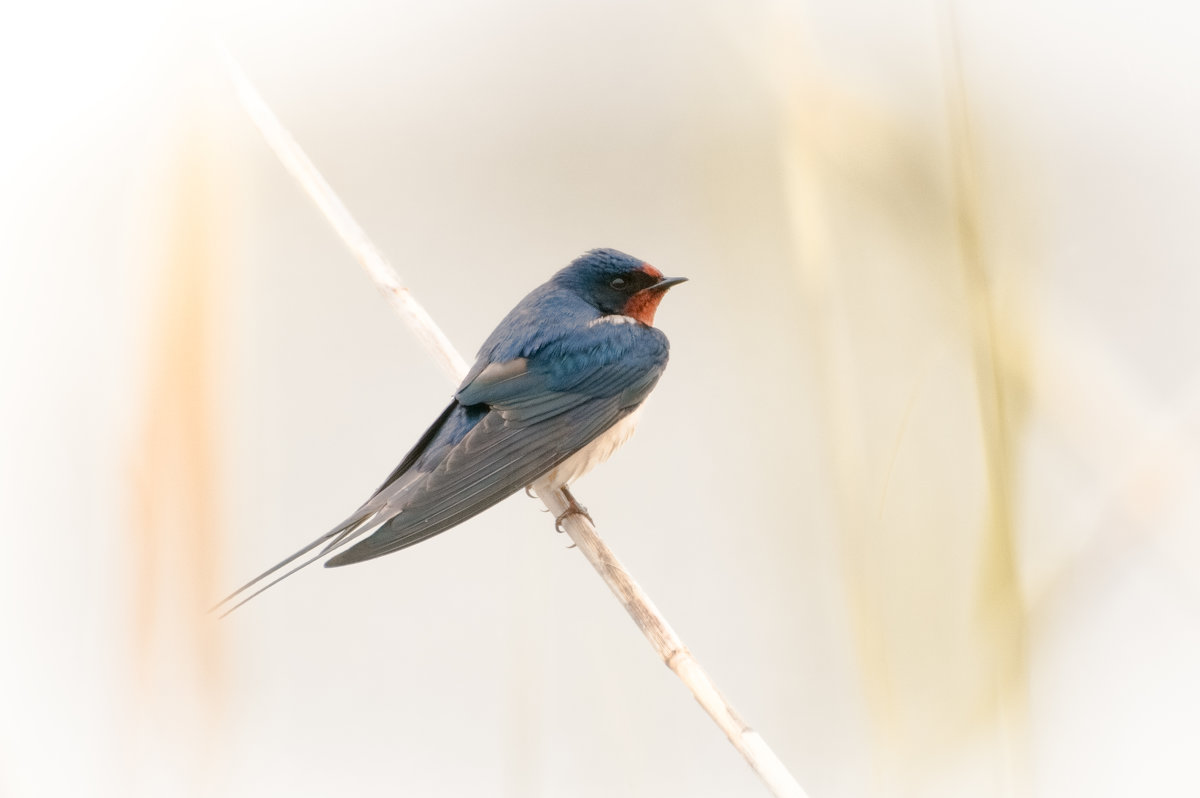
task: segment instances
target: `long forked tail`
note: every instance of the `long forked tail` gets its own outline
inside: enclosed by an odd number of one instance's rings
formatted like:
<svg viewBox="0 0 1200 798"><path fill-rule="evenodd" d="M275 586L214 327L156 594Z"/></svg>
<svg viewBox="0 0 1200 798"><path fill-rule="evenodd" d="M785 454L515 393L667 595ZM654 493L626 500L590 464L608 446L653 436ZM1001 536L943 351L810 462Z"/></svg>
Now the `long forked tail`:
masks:
<svg viewBox="0 0 1200 798"><path fill-rule="evenodd" d="M222 618L279 582L310 564L345 545L373 526L371 522L378 513L380 507L364 508L337 527L286 558L240 587L209 609L209 613L224 609L218 617ZM242 598L234 605L225 607L233 600L318 547L322 547L318 553L296 565Z"/></svg>

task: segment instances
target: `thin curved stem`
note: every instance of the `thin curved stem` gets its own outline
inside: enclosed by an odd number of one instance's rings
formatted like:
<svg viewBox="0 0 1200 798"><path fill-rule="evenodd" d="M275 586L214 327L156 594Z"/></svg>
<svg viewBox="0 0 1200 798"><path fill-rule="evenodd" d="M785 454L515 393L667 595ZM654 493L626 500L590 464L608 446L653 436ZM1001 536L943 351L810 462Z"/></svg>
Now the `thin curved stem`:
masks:
<svg viewBox="0 0 1200 798"><path fill-rule="evenodd" d="M782 798L806 798L806 793L762 738L739 717L651 601L608 546L600 538L588 517L575 513L563 518L562 526L578 548L598 572L668 667L675 672L775 796ZM241 102L277 156L307 192L392 305L455 383L461 381L469 366L425 310L406 289L395 272L291 136L287 132L228 53L221 50ZM568 499L560 489L539 497L556 518L568 509Z"/></svg>

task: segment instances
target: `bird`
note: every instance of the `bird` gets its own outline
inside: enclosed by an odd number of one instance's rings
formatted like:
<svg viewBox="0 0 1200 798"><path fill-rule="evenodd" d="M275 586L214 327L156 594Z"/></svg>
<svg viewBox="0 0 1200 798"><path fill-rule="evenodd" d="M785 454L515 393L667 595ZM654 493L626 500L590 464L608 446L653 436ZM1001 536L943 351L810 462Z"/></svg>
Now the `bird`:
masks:
<svg viewBox="0 0 1200 798"><path fill-rule="evenodd" d="M657 384L668 363L669 341L654 324L656 310L667 291L688 278L667 276L644 261L614 249L602 248L585 252L523 298L485 340L473 364L447 406L375 492L342 523L240 587L212 608L217 610L242 597L222 613L222 617L304 567L326 556L325 567L337 567L365 561L412 546L466 521L524 488L532 496L563 489L568 508L554 520L557 531L572 513L591 517L567 486L610 457L632 435L644 401ZM316 550L320 551L276 577L279 572Z"/></svg>

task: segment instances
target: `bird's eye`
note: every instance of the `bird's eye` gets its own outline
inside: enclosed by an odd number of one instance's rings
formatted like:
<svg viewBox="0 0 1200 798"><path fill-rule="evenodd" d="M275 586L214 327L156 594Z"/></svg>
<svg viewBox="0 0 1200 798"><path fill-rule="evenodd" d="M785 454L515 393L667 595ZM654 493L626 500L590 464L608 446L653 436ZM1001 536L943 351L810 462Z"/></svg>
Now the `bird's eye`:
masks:
<svg viewBox="0 0 1200 798"><path fill-rule="evenodd" d="M626 280L620 277L617 277L610 281L610 287L618 291L624 289L626 285Z"/></svg>

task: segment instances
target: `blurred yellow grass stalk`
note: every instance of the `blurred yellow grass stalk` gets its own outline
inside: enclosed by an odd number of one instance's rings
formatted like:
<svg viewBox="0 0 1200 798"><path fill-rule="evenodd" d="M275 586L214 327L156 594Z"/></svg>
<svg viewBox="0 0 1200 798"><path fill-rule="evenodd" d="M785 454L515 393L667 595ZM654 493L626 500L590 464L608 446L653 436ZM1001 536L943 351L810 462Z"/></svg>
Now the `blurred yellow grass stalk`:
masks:
<svg viewBox="0 0 1200 798"><path fill-rule="evenodd" d="M956 61L947 65L949 134L944 141L936 130L916 130L844 91L809 57L797 21L780 19L769 33L775 44L764 70L783 107L781 149L782 179L790 210L800 298L809 328L839 530L845 592L875 751L874 790L881 795L922 794L966 760L992 763L977 769L983 794L1018 795L1026 788L1026 616L1017 569L1014 521L1015 454L1025 405L1013 391L1027 383L1020 322L1011 309L999 323L989 256L980 238L982 219L975 153L965 123L965 94Z"/></svg>
<svg viewBox="0 0 1200 798"><path fill-rule="evenodd" d="M1009 794L1027 794L1029 785L1028 758L1028 653L1027 612L1018 571L1016 517L1017 448L1026 413L1027 364L1024 328L1012 308L1008 309L1009 323L1001 325L997 318L1001 311L994 287L996 275L983 240L984 213L977 151L973 141L960 42L951 4L948 36L946 74L950 149L953 162L955 219L968 306L980 424L987 472L987 517L979 576L978 635L985 669L992 682L991 713L998 725Z"/></svg>
<svg viewBox="0 0 1200 798"><path fill-rule="evenodd" d="M902 734L898 724L896 698L889 658L878 582L871 573L873 563L867 550L867 504L861 500L866 458L860 422L861 408L853 358L842 322L844 314L838 279L832 270L834 242L831 225L826 217L830 203L820 175L823 124L845 108L830 107L811 76L796 82L788 105L782 150L783 178L791 212L796 254L796 267L818 379L814 382L824 389L818 398L828 442L827 455L835 494L833 501L840 527L843 574L853 639L857 647L867 705L872 713L876 735L875 787L881 790L895 781L896 765L888 760Z"/></svg>

